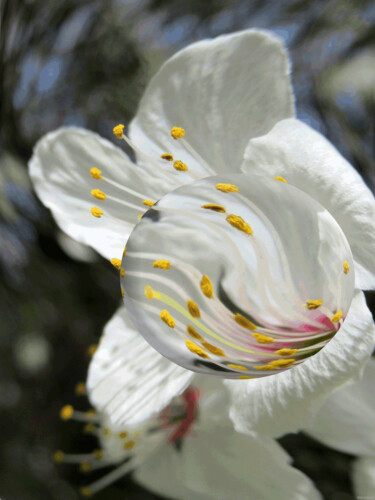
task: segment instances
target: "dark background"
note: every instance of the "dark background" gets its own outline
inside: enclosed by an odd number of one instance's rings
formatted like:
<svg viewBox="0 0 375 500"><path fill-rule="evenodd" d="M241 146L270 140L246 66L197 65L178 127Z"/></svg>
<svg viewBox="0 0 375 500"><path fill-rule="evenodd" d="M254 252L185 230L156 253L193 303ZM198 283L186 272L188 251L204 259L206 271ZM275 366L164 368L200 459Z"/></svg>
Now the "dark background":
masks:
<svg viewBox="0 0 375 500"><path fill-rule="evenodd" d="M64 236L32 192L26 168L34 143L45 133L62 125L73 124L88 128L112 139L113 124L128 122L134 114L141 95L150 77L167 57L192 41L250 27L270 28L283 38L291 52L298 117L328 137L358 170L373 191L375 186L375 2L355 0L308 1L148 0L14 0L1 3L2 123L0 167L0 311L1 315L0 408L1 447L0 500L78 499L77 488L94 479L81 475L73 465L54 466L51 457L55 449L76 453L90 452L96 445L95 440L83 434L81 424L59 420L59 410L66 402L87 410L88 402L74 394L75 383L85 379L89 358L87 348L97 341L103 326L118 306L118 276L110 265L91 251L76 244ZM327 500L348 500L354 498L349 479L352 457L331 450L303 435L285 436L281 441L295 461L295 465L311 477ZM125 478L98 494L97 499L153 499L157 498ZM369 305L374 305L374 294L367 294Z"/></svg>

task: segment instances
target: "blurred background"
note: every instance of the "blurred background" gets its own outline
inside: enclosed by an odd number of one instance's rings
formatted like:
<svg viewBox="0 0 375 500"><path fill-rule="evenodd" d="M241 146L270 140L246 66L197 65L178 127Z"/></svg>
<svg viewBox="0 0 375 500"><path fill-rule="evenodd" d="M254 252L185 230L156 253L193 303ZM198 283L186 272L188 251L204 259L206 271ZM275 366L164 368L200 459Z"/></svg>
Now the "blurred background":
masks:
<svg viewBox="0 0 375 500"><path fill-rule="evenodd" d="M291 53L298 117L327 136L362 175L371 189L375 189L375 2L363 0L233 0L11 0L2 0L1 7L2 119L0 169L0 303L1 322L0 343L0 424L2 440L0 455L0 500L78 500L77 489L94 478L81 475L75 466L53 464L52 455L55 449L84 454L96 447L95 439L82 433L82 424L59 420L59 409L68 402L84 410L89 408L86 398L75 395L76 382L85 380L89 360L88 347L96 342L105 324L119 304L117 272L92 251L72 241L58 229L50 214L35 197L26 171L34 143L45 133L62 125L78 125L96 131L112 140L112 128L117 122L126 123L133 117L146 83L167 57L193 41L251 27L269 28L283 38ZM353 457L331 450L302 434L284 437L281 441L294 460L294 464L312 478L326 499L349 500L355 498L350 482L350 469ZM97 499L157 499L126 477L98 494ZM375 294L367 294L368 303L374 312Z"/></svg>

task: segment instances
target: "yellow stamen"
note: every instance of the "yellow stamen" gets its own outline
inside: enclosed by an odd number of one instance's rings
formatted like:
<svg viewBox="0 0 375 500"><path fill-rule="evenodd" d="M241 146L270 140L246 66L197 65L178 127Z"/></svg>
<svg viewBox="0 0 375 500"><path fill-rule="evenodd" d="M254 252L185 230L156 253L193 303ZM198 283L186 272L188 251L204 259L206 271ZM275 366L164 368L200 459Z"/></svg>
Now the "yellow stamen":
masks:
<svg viewBox="0 0 375 500"><path fill-rule="evenodd" d="M343 266L344 273L347 274L349 273L349 265L347 261L344 261Z"/></svg>
<svg viewBox="0 0 375 500"><path fill-rule="evenodd" d="M207 342L202 342L203 347L204 347L213 354L217 356L225 356L225 354L222 349L219 348Z"/></svg>
<svg viewBox="0 0 375 500"><path fill-rule="evenodd" d="M90 472L92 469L91 464L88 462L84 462L80 464L79 468L82 473Z"/></svg>
<svg viewBox="0 0 375 500"><path fill-rule="evenodd" d="M91 209L91 213L94 217L98 218L102 218L100 217L105 213L102 210L97 207L92 207Z"/></svg>
<svg viewBox="0 0 375 500"><path fill-rule="evenodd" d="M205 359L209 358L209 355L206 354L203 349L202 349L197 345L193 342L189 340L186 340L186 345L189 350L195 354Z"/></svg>
<svg viewBox="0 0 375 500"><path fill-rule="evenodd" d="M124 439L128 436L128 432L127 431L123 431L119 433L119 437L122 439Z"/></svg>
<svg viewBox="0 0 375 500"><path fill-rule="evenodd" d="M250 321L245 317L242 315L238 313L237 312L234 316L234 320L241 326L250 330L254 330L256 329L256 325Z"/></svg>
<svg viewBox="0 0 375 500"><path fill-rule="evenodd" d="M143 214L143 213L139 214L138 213L137 219L140 220L142 218Z"/></svg>
<svg viewBox="0 0 375 500"><path fill-rule="evenodd" d="M91 194L97 199L101 200L105 200L106 198L106 194L98 189L93 189L92 191L91 189Z"/></svg>
<svg viewBox="0 0 375 500"><path fill-rule="evenodd" d="M188 325L186 329L188 334L192 337L198 340L203 340L203 338L192 326Z"/></svg>
<svg viewBox="0 0 375 500"><path fill-rule="evenodd" d="M198 306L194 301L190 300L188 300L187 303L187 307L189 311L190 314L195 318L200 318L200 311Z"/></svg>
<svg viewBox="0 0 375 500"><path fill-rule="evenodd" d="M111 264L118 270L122 269L121 268L121 260L116 258L112 258L110 261Z"/></svg>
<svg viewBox="0 0 375 500"><path fill-rule="evenodd" d="M238 379L242 380L253 379L257 377L247 376L242 376L244 375L240 376L239 375Z"/></svg>
<svg viewBox="0 0 375 500"><path fill-rule="evenodd" d="M280 176L276 176L275 178L274 176L274 179L282 182L287 183L287 182L284 178Z"/></svg>
<svg viewBox="0 0 375 500"><path fill-rule="evenodd" d="M96 426L92 423L87 423L89 424L86 424L83 430L84 433L87 434L91 434L96 430Z"/></svg>
<svg viewBox="0 0 375 500"><path fill-rule="evenodd" d="M171 266L170 261L166 260L164 260L160 259L153 262L153 267L161 269L166 270L170 269Z"/></svg>
<svg viewBox="0 0 375 500"><path fill-rule="evenodd" d="M93 451L93 456L94 454L95 459L99 460L102 459L103 455L103 450L98 450L100 449Z"/></svg>
<svg viewBox="0 0 375 500"><path fill-rule="evenodd" d="M61 409L60 414L61 419L66 420L70 419L72 417L74 410L72 406L70 405L66 405Z"/></svg>
<svg viewBox="0 0 375 500"><path fill-rule="evenodd" d="M212 203L207 203L209 204L202 205L201 208L212 210L219 213L225 213L226 211L224 207L220 205Z"/></svg>
<svg viewBox="0 0 375 500"><path fill-rule="evenodd" d="M126 245L123 252L123 256L122 254L123 258L126 254Z"/></svg>
<svg viewBox="0 0 375 500"><path fill-rule="evenodd" d="M124 278L125 274L125 269L123 268L121 268L120 272L121 278Z"/></svg>
<svg viewBox="0 0 375 500"><path fill-rule="evenodd" d="M171 130L171 136L176 140L184 137L185 135L185 131L183 128L179 127L173 127Z"/></svg>
<svg viewBox="0 0 375 500"><path fill-rule="evenodd" d="M96 416L96 414L95 410L91 409L92 410L88 410L86 413L87 418L91 419L92 418Z"/></svg>
<svg viewBox="0 0 375 500"><path fill-rule="evenodd" d="M86 387L85 383L81 382L80 382L76 384L75 389L75 393L78 395L84 395L86 392Z"/></svg>
<svg viewBox="0 0 375 500"><path fill-rule="evenodd" d="M251 226L242 219L242 217L231 214L226 219L232 226L245 233L252 236L253 232Z"/></svg>
<svg viewBox="0 0 375 500"><path fill-rule="evenodd" d="M61 450L57 450L53 455L53 461L57 464L59 464L63 462L65 455Z"/></svg>
<svg viewBox="0 0 375 500"><path fill-rule="evenodd" d="M143 200L142 203L146 206L151 207L156 203L151 201L152 200Z"/></svg>
<svg viewBox="0 0 375 500"><path fill-rule="evenodd" d="M335 323L333 322L339 322L341 319L343 315L342 311L340 311L342 310L338 311L332 316L331 321L331 322Z"/></svg>
<svg viewBox="0 0 375 500"><path fill-rule="evenodd" d="M126 297L125 296L125 293L123 287L120 288L122 298Z"/></svg>
<svg viewBox="0 0 375 500"><path fill-rule="evenodd" d="M323 303L324 302L320 299L316 299L318 300L307 300L305 305L309 310L313 310L319 308Z"/></svg>
<svg viewBox="0 0 375 500"><path fill-rule="evenodd" d="M285 368L290 366L295 363L296 360L294 359L277 359L279 360L274 360L269 362L268 364L271 366L278 368Z"/></svg>
<svg viewBox="0 0 375 500"><path fill-rule="evenodd" d="M97 345L95 344L91 344L93 345L90 345L87 352L88 352L89 356L93 356L97 349Z"/></svg>
<svg viewBox="0 0 375 500"><path fill-rule="evenodd" d="M79 491L81 495L82 496L87 498L92 496L93 494L90 488L88 487L81 487Z"/></svg>
<svg viewBox="0 0 375 500"><path fill-rule="evenodd" d="M161 157L163 159L167 161L173 161L173 155L172 155L168 153L164 153L166 154L162 154Z"/></svg>
<svg viewBox="0 0 375 500"><path fill-rule="evenodd" d="M276 351L275 350L275 354L283 356L291 356L298 352L298 349L283 348Z"/></svg>
<svg viewBox="0 0 375 500"><path fill-rule="evenodd" d="M131 450L136 444L137 443L133 440L128 440L130 441L125 442L123 446L123 448L127 450Z"/></svg>
<svg viewBox="0 0 375 500"><path fill-rule="evenodd" d="M201 280L200 283L200 287L203 293L206 297L211 298L213 297L213 287L211 282L207 275L203 275Z"/></svg>
<svg viewBox="0 0 375 500"><path fill-rule="evenodd" d="M263 344L269 344L274 343L274 339L271 337L266 336L258 333L253 333L255 334L251 334L254 336L258 343Z"/></svg>
<svg viewBox="0 0 375 500"><path fill-rule="evenodd" d="M174 328L175 326L175 321L168 311L164 309L164 310L161 311L160 316L160 317L164 323L165 322L170 328Z"/></svg>
<svg viewBox="0 0 375 500"><path fill-rule="evenodd" d="M108 436L110 435L110 429L108 427L104 427L102 430L103 435Z"/></svg>
<svg viewBox="0 0 375 500"><path fill-rule="evenodd" d="M236 185L223 183L219 183L216 185L216 189L226 193L231 192L239 192L239 188Z"/></svg>
<svg viewBox="0 0 375 500"><path fill-rule="evenodd" d="M91 176L95 179L103 179L102 174L101 176L102 171L95 167L93 168L91 168L90 171Z"/></svg>
<svg viewBox="0 0 375 500"><path fill-rule="evenodd" d="M113 132L115 136L119 139L122 139L124 130L124 126L123 124L119 124L113 128Z"/></svg>
<svg viewBox="0 0 375 500"><path fill-rule="evenodd" d="M276 368L276 367L269 365L264 365L260 366L255 366L254 368L258 370L268 371L273 370L277 369Z"/></svg>
<svg viewBox="0 0 375 500"><path fill-rule="evenodd" d="M245 367L241 365L231 364L229 364L225 366L238 370L247 371L248 371L248 368Z"/></svg>
<svg viewBox="0 0 375 500"><path fill-rule="evenodd" d="M174 166L175 169L179 171L186 171L188 170L188 166L184 163L183 162L178 160L179 161L175 161L173 166Z"/></svg>
<svg viewBox="0 0 375 500"><path fill-rule="evenodd" d="M161 299L160 298L160 293L152 289L152 288L150 285L146 285L144 291L146 297L150 300L153 298Z"/></svg>

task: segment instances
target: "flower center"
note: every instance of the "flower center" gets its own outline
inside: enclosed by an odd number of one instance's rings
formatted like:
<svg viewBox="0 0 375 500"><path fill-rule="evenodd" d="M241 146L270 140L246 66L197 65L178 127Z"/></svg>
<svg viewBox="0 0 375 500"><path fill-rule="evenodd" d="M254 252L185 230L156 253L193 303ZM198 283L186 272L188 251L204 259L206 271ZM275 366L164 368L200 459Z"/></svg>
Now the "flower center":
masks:
<svg viewBox="0 0 375 500"><path fill-rule="evenodd" d="M131 234L121 268L125 270L121 278L125 304L135 325L148 342L163 355L188 369L227 378L252 378L274 374L301 363L324 347L340 328L349 310L354 288L353 262L349 245L341 229L325 208L300 190L286 183L284 179L266 179L262 177L237 174L230 176L212 176L178 188L165 196L148 210Z"/></svg>

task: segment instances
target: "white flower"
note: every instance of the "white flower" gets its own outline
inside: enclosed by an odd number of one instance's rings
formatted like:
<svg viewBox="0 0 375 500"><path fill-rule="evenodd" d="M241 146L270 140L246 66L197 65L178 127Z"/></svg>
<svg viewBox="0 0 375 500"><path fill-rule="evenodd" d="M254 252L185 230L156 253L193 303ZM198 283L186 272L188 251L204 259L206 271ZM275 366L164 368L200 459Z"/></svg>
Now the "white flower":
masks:
<svg viewBox="0 0 375 500"><path fill-rule="evenodd" d="M79 413L70 406L63 407L61 415L65 419L74 419L86 422L85 431L96 435L102 447L84 455L72 455L59 451L55 453L55 461L78 464L83 473L112 466L112 470L104 472L100 478L81 489L81 495L89 497L129 472L133 472L135 480L147 488L163 496L180 500L252 499L305 500L317 500L322 498L309 479L290 465L290 458L276 442L268 437L242 435L234 430L228 415L229 395L219 379L195 374L194 379L181 395L170 399L167 405L152 417L136 424L114 425L105 414ZM162 357L131 327L123 306L105 328L104 336L91 371L95 381L95 390L110 390L109 398L119 389L123 398L130 398L134 412L140 411L154 389L158 390L158 378L162 372L169 371L171 378L177 365ZM128 382L128 393L123 392L118 379L123 376L128 380L132 375L133 389ZM143 372L148 372L148 382L145 387L138 384L137 372L143 380Z"/></svg>
<svg viewBox="0 0 375 500"><path fill-rule="evenodd" d="M118 267L127 293L130 314L145 337L165 355L195 370L239 378L257 374L261 379L225 382L232 395L231 417L238 431L279 435L305 426L330 392L359 374L374 345L374 325L361 290L375 287L375 199L358 174L323 136L295 119L287 55L279 39L265 32L251 30L193 44L167 61L151 82L126 137L120 125L114 132L129 143L137 155L137 166L119 149L97 135L81 129L59 129L40 140L29 165L37 194L53 213L60 227L72 237L91 246ZM188 386L193 374L166 360L121 356L111 361L113 368L99 389L101 345L91 367L88 384L93 405L108 413L113 423L134 425L159 411ZM203 282L206 273L202 266L212 269L224 238L232 252L216 275ZM129 275L120 260L127 239L142 212L162 198L138 223L129 241ZM190 204L204 193L209 197L209 211ZM202 246L187 238L197 234L194 229L201 227ZM197 342L186 338L185 328L191 326ZM301 364L304 358L325 345L334 336L327 346ZM158 281L163 290L148 285L147 279ZM170 249L172 261L159 254L158 244L165 254ZM193 299L200 289L203 306ZM251 225L242 214L252 214ZM185 199L187 208L175 204ZM245 287L235 288L242 278ZM221 213L230 205L230 215ZM92 196L99 200L92 208ZM178 273L170 280L168 272ZM166 160L173 155L175 163ZM133 285L138 276L140 285Z"/></svg>

